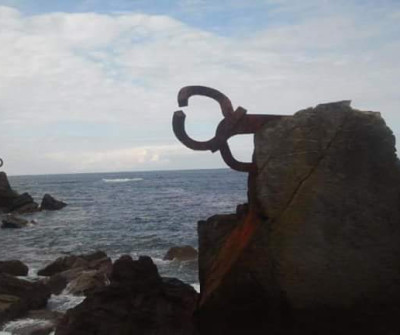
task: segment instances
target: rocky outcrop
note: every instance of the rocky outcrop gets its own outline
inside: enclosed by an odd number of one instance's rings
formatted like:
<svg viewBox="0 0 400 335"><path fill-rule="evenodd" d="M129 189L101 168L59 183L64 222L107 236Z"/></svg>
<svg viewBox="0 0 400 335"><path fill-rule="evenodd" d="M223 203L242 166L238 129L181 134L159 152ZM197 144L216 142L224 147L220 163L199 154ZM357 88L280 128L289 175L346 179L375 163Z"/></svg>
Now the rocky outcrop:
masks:
<svg viewBox="0 0 400 335"><path fill-rule="evenodd" d="M38 271L38 275L45 276L49 276L50 278L44 280L44 283L48 285L51 289L52 293L58 295L67 287L67 289L70 293L78 295L84 294L93 289L106 286L109 282L108 278L111 274L112 264L111 259L103 251L96 251L96 252L84 255L73 255L57 258L55 261L44 268Z"/></svg>
<svg viewBox="0 0 400 335"><path fill-rule="evenodd" d="M130 256L123 256L114 263L109 286L90 292L84 302L73 309L69 310L56 329L56 335L127 334L161 334L165 335L172 334L194 334L193 314L197 300L197 294L193 288L176 279L168 278L161 278L155 265L149 257L141 257L136 261L132 260Z"/></svg>
<svg viewBox="0 0 400 335"><path fill-rule="evenodd" d="M41 202L40 209L43 210L59 210L67 206L67 204L63 202L56 199L49 194L46 193L43 198Z"/></svg>
<svg viewBox="0 0 400 335"><path fill-rule="evenodd" d="M28 220L18 217L12 214L8 214L5 218L2 219L2 224L1 228L7 228L16 229L26 227L28 224Z"/></svg>
<svg viewBox="0 0 400 335"><path fill-rule="evenodd" d="M27 276L29 269L24 263L18 260L10 260L8 261L0 261L0 273L3 273L14 276Z"/></svg>
<svg viewBox="0 0 400 335"><path fill-rule="evenodd" d="M12 189L9 183L6 173L2 171L0 171L0 212L7 212L11 205L15 197L17 197L17 193L13 190Z"/></svg>
<svg viewBox="0 0 400 335"><path fill-rule="evenodd" d="M32 282L22 280L12 276L0 273L0 325L7 321L20 317L26 314L29 310L42 308L46 306L48 298L50 297L50 291L48 287L42 283Z"/></svg>
<svg viewBox="0 0 400 335"><path fill-rule="evenodd" d="M238 215L214 217L199 223L199 261L201 292L200 315L204 316L202 325L212 325L211 319L221 311L232 326L242 316L244 326L254 327L254 331L284 332L290 334L322 333L341 334L344 329L353 333L390 334L398 330L396 316L399 312L400 293L400 163L396 156L394 136L378 113L352 110L347 101L319 106L298 112L294 116L269 124L255 135L255 158L258 170L257 185L257 204L243 216ZM222 322L221 330L228 324ZM242 252L236 253L234 246Z"/></svg>
<svg viewBox="0 0 400 335"><path fill-rule="evenodd" d="M198 253L196 249L189 245L186 245L182 246L175 246L170 248L167 252L163 259L164 260L171 260L175 259L181 261L196 259L198 257Z"/></svg>
<svg viewBox="0 0 400 335"><path fill-rule="evenodd" d="M39 207L30 194L25 192L25 193L21 194L14 198L9 209L10 212L18 213L22 214L27 213L31 213L39 211Z"/></svg>

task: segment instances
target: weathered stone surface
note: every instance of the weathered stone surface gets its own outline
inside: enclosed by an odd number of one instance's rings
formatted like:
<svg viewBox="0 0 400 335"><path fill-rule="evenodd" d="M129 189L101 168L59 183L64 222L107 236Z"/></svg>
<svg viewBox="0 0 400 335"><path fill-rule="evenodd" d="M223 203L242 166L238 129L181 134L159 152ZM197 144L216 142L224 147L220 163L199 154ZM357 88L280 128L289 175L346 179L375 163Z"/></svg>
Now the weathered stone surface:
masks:
<svg viewBox="0 0 400 335"><path fill-rule="evenodd" d="M28 274L29 268L22 262L18 260L11 260L7 261L0 261L0 273L4 273L15 276L25 276Z"/></svg>
<svg viewBox="0 0 400 335"><path fill-rule="evenodd" d="M0 273L0 324L24 315L27 312L32 309L37 309L45 307L50 296L50 291L48 287L42 283L32 282L22 280L12 276Z"/></svg>
<svg viewBox="0 0 400 335"><path fill-rule="evenodd" d="M166 260L171 260L175 259L181 261L196 259L198 257L198 253L196 249L189 245L186 245L182 246L175 246L170 248L167 252L163 259Z"/></svg>
<svg viewBox="0 0 400 335"><path fill-rule="evenodd" d="M77 295L86 295L89 291L97 288L104 287L109 284L109 280L106 274L100 271L96 270L91 270L87 271L82 271L77 277L70 281L67 287L67 291L72 294Z"/></svg>
<svg viewBox="0 0 400 335"><path fill-rule="evenodd" d="M61 272L75 268L86 268L91 269L99 267L101 262L111 263L110 259L107 256L107 254L101 251L97 251L91 254L81 255L72 255L58 258L53 262L48 265L44 268L38 271L38 275L45 276L51 276L57 273Z"/></svg>
<svg viewBox="0 0 400 335"><path fill-rule="evenodd" d="M192 317L197 302L197 294L193 288L175 279L162 279L159 275L156 267L150 257L141 257L135 262L128 256L123 256L114 263L111 278L111 285L98 289L90 293L82 303L73 309L69 310L56 329L56 335L78 335L135 334L193 334L194 328Z"/></svg>
<svg viewBox="0 0 400 335"><path fill-rule="evenodd" d="M397 318L400 302L400 164L395 152L394 136L378 113L356 111L350 108L347 102L320 105L297 113L292 117L269 124L255 135L255 157L258 169L257 190L258 205L251 221L248 216L213 217L199 224L199 262L201 293L200 315L204 316L202 324L212 330L213 318L221 310L231 326L240 316L240 304L244 317L244 326L255 326L254 332L298 334L317 333L342 334L344 330L354 333L391 334L398 332ZM246 238L248 242L233 262L225 254L234 240L238 246ZM220 329L226 332L226 324L219 317ZM252 232L250 238L246 233L250 227ZM259 318L246 318L259 313ZM228 259L230 266L220 260ZM252 228L248 221L254 222Z"/></svg>
<svg viewBox="0 0 400 335"><path fill-rule="evenodd" d="M22 228L26 226L27 226L28 222L27 220L16 216L12 214L8 214L3 220L2 218L2 224L1 228L9 228L13 229L17 228Z"/></svg>
<svg viewBox="0 0 400 335"><path fill-rule="evenodd" d="M43 210L59 210L67 206L67 204L61 201L57 200L49 194L45 194L41 202L40 208Z"/></svg>

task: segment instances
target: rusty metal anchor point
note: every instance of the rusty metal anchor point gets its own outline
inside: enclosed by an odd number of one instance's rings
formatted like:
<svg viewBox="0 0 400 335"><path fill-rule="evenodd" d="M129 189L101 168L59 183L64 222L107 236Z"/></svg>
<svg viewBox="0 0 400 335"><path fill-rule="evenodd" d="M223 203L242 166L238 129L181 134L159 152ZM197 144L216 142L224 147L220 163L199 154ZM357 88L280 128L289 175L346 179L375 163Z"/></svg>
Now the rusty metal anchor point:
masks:
<svg viewBox="0 0 400 335"><path fill-rule="evenodd" d="M230 99L222 93L215 89L203 86L186 86L181 89L178 94L178 103L180 107L188 106L189 98L196 95L208 97L218 102L224 118L217 126L215 136L211 139L207 141L197 141L189 137L185 130L185 120L186 116L184 112L180 110L175 112L173 116L173 130L177 138L186 146L194 150L209 150L212 152L220 151L222 157L226 164L233 169L239 171L252 173L256 173L256 167L254 162L241 162L235 159L232 154L227 141L231 136L242 134L253 134L267 123L276 120L286 117L282 115L269 115L247 114L247 110L239 106L234 111Z"/></svg>

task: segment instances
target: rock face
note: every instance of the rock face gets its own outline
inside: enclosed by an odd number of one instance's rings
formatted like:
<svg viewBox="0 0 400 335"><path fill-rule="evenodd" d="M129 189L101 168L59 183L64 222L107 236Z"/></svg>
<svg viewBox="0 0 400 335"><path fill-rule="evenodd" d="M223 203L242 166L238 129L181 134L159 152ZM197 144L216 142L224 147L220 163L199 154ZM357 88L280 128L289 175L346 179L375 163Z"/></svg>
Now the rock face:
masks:
<svg viewBox="0 0 400 335"><path fill-rule="evenodd" d="M40 207L43 210L59 210L67 206L67 204L61 201L57 200L49 194L45 194L42 200Z"/></svg>
<svg viewBox="0 0 400 335"><path fill-rule="evenodd" d="M38 271L38 275L45 276L51 277L43 281L50 287L52 293L58 295L67 287L68 292L77 295L85 294L91 290L108 285L112 267L111 259L103 251L96 251L96 252L84 255L74 255L63 257L58 257L55 261L44 268Z"/></svg>
<svg viewBox="0 0 400 335"><path fill-rule="evenodd" d="M41 283L34 283L16 278L12 276L0 273L0 325L5 322L22 316L30 310L42 308L46 306L48 298L50 297L50 292L49 288Z"/></svg>
<svg viewBox="0 0 400 335"><path fill-rule="evenodd" d="M25 276L27 275L29 270L27 266L22 262L18 260L11 260L9 261L0 261L0 273L3 273L15 276Z"/></svg>
<svg viewBox="0 0 400 335"><path fill-rule="evenodd" d="M38 204L35 202L30 194L26 192L20 195L19 195L13 200L11 205L9 209L10 212L20 213L21 214L26 213L30 213L35 212L39 210Z"/></svg>
<svg viewBox="0 0 400 335"><path fill-rule="evenodd" d="M182 261L195 259L198 257L198 253L196 249L189 245L186 245L182 246L175 246L170 248L166 254L163 259L166 260L171 260L176 259Z"/></svg>
<svg viewBox="0 0 400 335"><path fill-rule="evenodd" d="M351 109L347 101L319 106L298 112L292 117L269 124L255 135L255 157L258 169L257 186L258 208L253 231L246 246L229 269L222 271L216 255L221 254L234 231L247 225L248 219L237 216L214 218L199 223L199 259L202 300L201 310L206 314L225 308L235 315L234 310L240 303L244 310L260 314L258 331L264 325L265 329L281 331L284 326L287 333L303 334L309 332L340 334L344 331L365 331L369 334L389 334L398 329L395 315L399 314L400 292L400 165L395 152L395 139L379 113L363 112ZM214 281L209 281L210 274L214 274Z"/></svg>
<svg viewBox="0 0 400 335"><path fill-rule="evenodd" d="M1 171L0 174L0 212L4 212L8 211L8 210L11 205L13 200L17 195L17 193L11 189L7 176L5 172Z"/></svg>
<svg viewBox="0 0 400 335"><path fill-rule="evenodd" d="M128 256L123 256L113 264L110 286L95 290L88 295L84 302L73 309L69 310L58 326L56 331L57 335L125 334L194 334L194 329L192 318L197 300L197 294L193 288L175 279L160 277L156 268L150 257L141 257L135 262Z"/></svg>

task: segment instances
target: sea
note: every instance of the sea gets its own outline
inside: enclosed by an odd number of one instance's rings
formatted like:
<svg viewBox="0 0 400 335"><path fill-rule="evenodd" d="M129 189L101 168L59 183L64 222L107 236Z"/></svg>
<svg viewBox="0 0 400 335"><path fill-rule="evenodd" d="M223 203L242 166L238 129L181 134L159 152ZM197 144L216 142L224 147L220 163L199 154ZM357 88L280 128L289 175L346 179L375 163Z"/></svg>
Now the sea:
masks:
<svg viewBox="0 0 400 335"><path fill-rule="evenodd" d="M37 271L60 256L88 253L98 250L104 251L114 260L125 254L131 255L134 259L141 255L148 255L152 258L162 276L175 277L199 289L197 260L189 261L164 261L163 257L171 246L189 245L198 248L197 222L216 214L234 213L237 205L247 201L247 174L226 169L206 170L158 171L23 176L10 176L9 180L13 189L20 193L27 192L39 203L44 194L48 193L57 199L66 202L68 206L58 211L45 211L23 216L27 219L37 222L21 229L0 229L0 260L19 259L29 266L29 279L34 280L38 278ZM81 302L85 298L64 293L51 297L48 304L49 309L63 312ZM23 319L8 323L0 330L0 334L13 334L37 320Z"/></svg>

